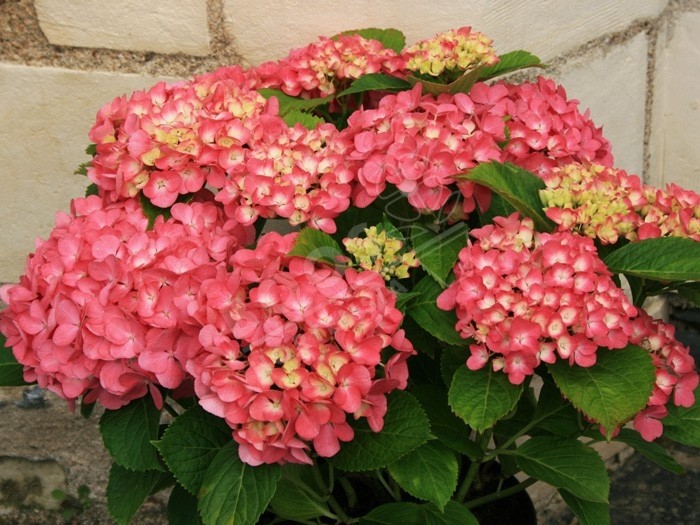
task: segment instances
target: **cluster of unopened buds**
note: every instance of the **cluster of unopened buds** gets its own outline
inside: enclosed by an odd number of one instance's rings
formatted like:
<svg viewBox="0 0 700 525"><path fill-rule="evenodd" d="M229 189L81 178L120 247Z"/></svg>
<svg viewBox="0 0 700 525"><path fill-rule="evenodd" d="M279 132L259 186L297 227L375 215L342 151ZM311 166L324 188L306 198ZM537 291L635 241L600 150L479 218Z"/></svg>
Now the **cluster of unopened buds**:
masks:
<svg viewBox="0 0 700 525"><path fill-rule="evenodd" d="M379 231L375 225L365 229L365 237L346 238L342 241L347 251L355 261L355 265L364 270L378 272L387 282L393 278L402 279L409 277L409 269L419 266L419 262L416 258L415 251L400 253L403 249L403 241L388 235L386 230Z"/></svg>

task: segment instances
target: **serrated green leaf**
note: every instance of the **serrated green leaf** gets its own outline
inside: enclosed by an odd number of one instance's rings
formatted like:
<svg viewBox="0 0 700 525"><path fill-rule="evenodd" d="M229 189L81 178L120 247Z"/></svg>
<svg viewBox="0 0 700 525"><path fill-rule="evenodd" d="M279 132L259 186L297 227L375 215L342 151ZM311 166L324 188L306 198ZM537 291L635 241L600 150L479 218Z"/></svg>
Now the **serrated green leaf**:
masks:
<svg viewBox="0 0 700 525"><path fill-rule="evenodd" d="M154 470L149 470L136 472L122 467L116 463L113 463L109 475L109 479L106 491L107 505L111 516L121 525L128 524L148 496L153 493L154 489L162 484L163 478L169 474Z"/></svg>
<svg viewBox="0 0 700 525"><path fill-rule="evenodd" d="M201 525L201 520L197 508L197 499L179 484L176 484L172 491L168 500L167 509L168 525Z"/></svg>
<svg viewBox="0 0 700 525"><path fill-rule="evenodd" d="M517 448L516 460L519 467L528 475L558 488L564 489L576 496L587 501L607 502L610 488L610 482L604 462L598 453L593 449L574 439L566 439L555 437L539 436L534 437L523 443Z"/></svg>
<svg viewBox="0 0 700 525"><path fill-rule="evenodd" d="M686 238L674 237L663 237L631 242L609 254L604 260L609 269L614 273L622 273L653 280L672 281L700 281L700 242Z"/></svg>
<svg viewBox="0 0 700 525"><path fill-rule="evenodd" d="M400 240L405 242L405 238L401 231L394 225L388 217L384 214L381 222L377 224L377 229L378 233L385 232L387 237Z"/></svg>
<svg viewBox="0 0 700 525"><path fill-rule="evenodd" d="M499 62L492 66L484 67L480 73L479 80L483 81L487 80L522 69L527 68L536 67L543 68L547 67L538 57L524 50L515 50L499 56Z"/></svg>
<svg viewBox="0 0 700 525"><path fill-rule="evenodd" d="M558 387L571 403L589 417L603 426L610 437L618 426L628 421L638 412L644 408L652 391L655 378L655 370L650 354L644 349L633 345L629 345L623 349L615 350L599 349L596 355L597 361L595 365L590 367L570 366L565 360L547 366Z"/></svg>
<svg viewBox="0 0 700 525"><path fill-rule="evenodd" d="M491 196L491 200L488 209L482 211L478 209L480 224L482 225L492 224L494 217L507 217L517 210L511 204L498 194L494 193Z"/></svg>
<svg viewBox="0 0 700 525"><path fill-rule="evenodd" d="M100 420L99 425L105 446L116 463L124 468L137 471L162 470L156 449L151 442L158 437L160 410L156 409L150 397L144 397L133 401L118 410L105 410Z"/></svg>
<svg viewBox="0 0 700 525"><path fill-rule="evenodd" d="M691 302L696 306L700 307L700 283L690 283L681 285L677 289L678 293L685 299Z"/></svg>
<svg viewBox="0 0 700 525"><path fill-rule="evenodd" d="M97 144L93 143L91 143L86 147L85 152L87 154L94 157L97 153Z"/></svg>
<svg viewBox="0 0 700 525"><path fill-rule="evenodd" d="M330 102L333 97L305 99L288 95L281 90L269 88L264 88L257 90L261 95L267 99L274 97L279 101L279 114L283 116L290 111L294 110L307 112Z"/></svg>
<svg viewBox="0 0 700 525"><path fill-rule="evenodd" d="M464 366L459 368L455 373L449 390L448 399L453 411L471 427L480 432L490 428L494 423L507 414L514 408L523 391L522 385L517 386L510 383L506 374L499 372L494 372L490 366L473 371Z"/></svg>
<svg viewBox="0 0 700 525"><path fill-rule="evenodd" d="M442 511L457 487L458 475L458 463L454 452L437 441L431 441L410 452L403 457L388 466L389 473L404 491L419 499L430 501Z"/></svg>
<svg viewBox="0 0 700 525"><path fill-rule="evenodd" d="M455 329L457 321L455 312L442 310L437 307L436 299L444 291L435 280L428 276L422 279L414 288L414 292L420 293L420 297L415 299L407 309L407 313L419 326L438 339L447 343L459 346L466 346L467 341L461 337Z"/></svg>
<svg viewBox="0 0 700 525"><path fill-rule="evenodd" d="M453 413L448 404L447 390L439 385L417 384L412 387L411 391L417 398L428 415L430 422L431 433L437 437L439 441L451 449L472 459L480 457L483 453L480 447L470 439L471 429L459 418Z"/></svg>
<svg viewBox="0 0 700 525"><path fill-rule="evenodd" d="M302 111L294 109L286 111L282 118L288 126L293 127L298 123L307 129L312 130L316 129L321 124L325 123L325 120L321 117Z"/></svg>
<svg viewBox="0 0 700 525"><path fill-rule="evenodd" d="M578 519L580 525L610 525L610 504L603 502L599 502L587 501L577 497L565 490L559 490L560 495Z"/></svg>
<svg viewBox="0 0 700 525"><path fill-rule="evenodd" d="M155 205L141 192L139 196L142 211L148 219L147 229L151 230L153 227L157 218L162 215L165 220L171 218L171 212L169 208L161 208Z"/></svg>
<svg viewBox="0 0 700 525"><path fill-rule="evenodd" d="M199 511L204 525L255 525L274 495L277 483L280 478L280 466L265 464L253 467L242 462L238 457L237 444L232 441L218 452L207 469L199 493Z"/></svg>
<svg viewBox="0 0 700 525"><path fill-rule="evenodd" d="M428 418L417 400L407 392L401 391L395 391L388 396L388 403L387 412L385 416L383 429L377 433L371 430L365 419L361 420L354 425L355 436L352 441L342 444L340 452L329 460L335 467L352 472L382 468L397 460L409 452L427 442L430 437L430 430Z"/></svg>
<svg viewBox="0 0 700 525"><path fill-rule="evenodd" d="M619 441L628 445L645 457L663 468L675 474L682 474L685 472L683 467L668 453L664 447L655 442L649 442L643 439L638 432L628 428L623 428L615 438L615 441Z"/></svg>
<svg viewBox="0 0 700 525"><path fill-rule="evenodd" d="M392 76L378 73L374 73L361 76L357 79L346 89L337 94L336 97L339 97L371 91L390 91L395 92L410 89L411 85L405 80Z"/></svg>
<svg viewBox="0 0 700 525"><path fill-rule="evenodd" d="M455 501L448 501L443 513L432 503L422 505L410 502L390 503L380 506L374 509L360 520L360 525L479 525L477 519L467 508Z"/></svg>
<svg viewBox="0 0 700 525"><path fill-rule="evenodd" d="M336 264L336 258L343 254L337 242L329 235L321 231L310 228L305 228L298 233L289 255L302 257L316 261L323 261L332 264Z"/></svg>
<svg viewBox="0 0 700 525"><path fill-rule="evenodd" d="M86 162L82 163L74 170L74 174L77 175L81 175L86 176L87 174L87 168L89 168L92 164L91 160Z"/></svg>
<svg viewBox="0 0 700 525"><path fill-rule="evenodd" d="M415 298L420 296L420 294L416 292L397 292L396 308L400 310L404 313L406 308L411 302Z"/></svg>
<svg viewBox="0 0 700 525"><path fill-rule="evenodd" d="M469 228L465 223L457 223L443 232L437 233L431 230L422 224L417 223L412 226L411 237L413 248L422 267L430 275L443 287L446 285L446 279L456 263L460 250L466 245Z"/></svg>
<svg viewBox="0 0 700 525"><path fill-rule="evenodd" d="M333 514L329 510L327 504L323 501L323 497L298 482L285 479L278 480L276 492L270 503L270 506L276 515L283 519L295 521L304 521L322 516L333 517Z"/></svg>
<svg viewBox="0 0 700 525"><path fill-rule="evenodd" d="M214 458L222 447L231 441L231 430L223 419L217 417L203 410L198 404L171 421L161 440L154 444L180 484L191 493L197 495L207 469Z"/></svg>
<svg viewBox="0 0 700 525"><path fill-rule="evenodd" d="M342 243L342 240L346 237L350 238L362 236L365 229L371 226L379 224L383 219L383 212L375 207L361 208L351 206L344 212L335 219L337 230L333 237L338 243Z"/></svg>
<svg viewBox="0 0 700 525"><path fill-rule="evenodd" d="M694 447L700 447L700 387L695 389L695 402L693 406L688 408L676 406L672 403L667 404L668 413L667 417L663 419L664 431L664 436L683 444Z"/></svg>
<svg viewBox="0 0 700 525"><path fill-rule="evenodd" d="M405 36L401 31L391 28L366 28L362 29L345 31L339 34L346 36L358 35L366 39L378 40L385 48L393 50L397 53L401 53L405 45ZM336 40L338 39L338 35L336 35L331 39Z"/></svg>
<svg viewBox="0 0 700 525"><path fill-rule="evenodd" d="M462 75L451 82L447 83L432 80L428 75L409 75L407 78L408 82L413 86L420 83L422 87L422 92L436 96L445 93L455 94L458 93L468 93L479 78L483 66L479 66L465 71Z"/></svg>
<svg viewBox="0 0 700 525"><path fill-rule="evenodd" d="M554 225L543 212L543 207L539 197L539 190L545 188L544 182L534 174L510 163L492 162L482 163L472 169L465 175L459 177L475 182L488 188L498 194L514 207L520 214L533 220L537 230L543 232L552 231Z"/></svg>
<svg viewBox="0 0 700 525"><path fill-rule="evenodd" d="M95 195L99 196L99 189L97 185L93 183L89 185L86 189L85 193L85 197L89 197L90 196Z"/></svg>
<svg viewBox="0 0 700 525"><path fill-rule="evenodd" d="M7 342L5 336L0 333L0 386L23 386L28 384L23 377L23 366L15 358L11 348L4 348Z"/></svg>
<svg viewBox="0 0 700 525"><path fill-rule="evenodd" d="M571 436L580 432L578 413L571 403L563 397L551 378L544 382L539 394L537 405L533 414L532 421L533 427L543 429L562 437Z"/></svg>

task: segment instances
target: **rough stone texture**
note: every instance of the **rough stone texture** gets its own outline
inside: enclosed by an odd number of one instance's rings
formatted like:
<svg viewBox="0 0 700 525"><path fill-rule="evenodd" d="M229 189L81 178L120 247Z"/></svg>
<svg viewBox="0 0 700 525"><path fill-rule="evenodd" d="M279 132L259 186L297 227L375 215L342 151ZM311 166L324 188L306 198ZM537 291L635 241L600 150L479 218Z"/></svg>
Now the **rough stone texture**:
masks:
<svg viewBox="0 0 700 525"><path fill-rule="evenodd" d="M590 53L573 58L557 69L548 73L566 88L568 97L580 100L582 110L588 107L592 118L597 125L603 127L604 136L611 142L616 166L641 176L643 171L644 151L644 136L647 64L647 53L648 39L645 33L641 32L622 45L611 49L594 49Z"/></svg>
<svg viewBox="0 0 700 525"><path fill-rule="evenodd" d="M53 459L34 460L17 457L0 456L0 507L18 507L35 505L47 509L57 509L61 506L59 501L51 496L53 490L65 491L67 487L66 474L63 468Z"/></svg>
<svg viewBox="0 0 700 525"><path fill-rule="evenodd" d="M252 63L283 57L290 48L303 45L313 40L321 33L329 36L343 30L367 27L396 27L405 33L409 42L429 37L440 31L464 25L469 25L493 38L499 51L526 49L546 60L571 50L606 33L621 31L634 21L658 16L666 5L667 0L580 0L564 2L557 0L526 1L518 0L496 0L489 2L477 0L438 0L431 2L419 0L357 1L329 0L315 3L312 8L304 0L290 0L275 3L274 9L262 9L260 4L246 0L223 0L227 32L234 36L236 48L243 58Z"/></svg>
<svg viewBox="0 0 700 525"><path fill-rule="evenodd" d="M651 136L650 182L660 187L672 182L684 187L700 191L700 143L697 132L697 123L700 118L700 41L697 37L700 33L700 12L689 12L681 14L676 20L671 19L658 35Z"/></svg>
<svg viewBox="0 0 700 525"><path fill-rule="evenodd" d="M69 199L83 195L88 179L73 174L75 167L89 159L83 151L89 142L87 134L100 107L115 97L157 83L157 78L125 74L80 72L54 68L35 68L0 63L0 131L0 184L2 188L0 196L0 282L15 282L22 271L26 255L34 249L34 238L47 236L53 226L56 209L68 210Z"/></svg>
<svg viewBox="0 0 700 525"><path fill-rule="evenodd" d="M150 51L160 53L182 53L194 55L205 55L209 53L209 37L206 0L161 0L157 2L144 2L137 0L122 0L118 2L83 0L73 0L69 3L62 0L35 0L35 7L41 28L51 44L86 47L120 49L138 51Z"/></svg>

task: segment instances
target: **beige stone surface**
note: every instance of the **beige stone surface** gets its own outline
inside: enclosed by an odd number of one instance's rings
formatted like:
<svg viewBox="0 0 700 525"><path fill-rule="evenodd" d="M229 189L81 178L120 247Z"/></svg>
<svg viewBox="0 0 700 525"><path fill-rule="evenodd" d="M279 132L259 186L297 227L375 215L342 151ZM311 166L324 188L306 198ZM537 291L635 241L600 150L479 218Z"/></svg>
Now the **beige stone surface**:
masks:
<svg viewBox="0 0 700 525"><path fill-rule="evenodd" d="M153 85L159 79L144 76L112 73L81 72L55 68L37 68L0 63L0 175L0 225L0 282L15 282L22 271L26 255L33 250L35 237L47 237L54 222L55 210L67 210L71 198L83 195L88 182L85 177L73 175L74 169L88 158L83 151L89 142L88 131L100 106L120 95Z"/></svg>
<svg viewBox="0 0 700 525"><path fill-rule="evenodd" d="M700 12L687 12L669 23L660 33L657 46L651 140L650 183L660 187L672 182L700 192L700 140L697 129L700 118L700 36Z"/></svg>
<svg viewBox="0 0 700 525"><path fill-rule="evenodd" d="M151 51L161 53L182 53L201 56L209 53L210 39L208 29L206 0L160 0L156 2L147 2L136 0L121 0L117 2L106 0L36 0L35 4L40 26L50 43L58 45L117 49L137 51Z"/></svg>
<svg viewBox="0 0 700 525"><path fill-rule="evenodd" d="M66 491L67 485L65 470L55 461L51 459L33 460L20 457L0 456L0 509L5 506L37 505L46 509L58 509L61 501L53 498L51 494L53 490Z"/></svg>
<svg viewBox="0 0 700 525"><path fill-rule="evenodd" d="M559 70L551 73L554 78L565 87L569 98L579 99L581 109L590 109L590 115L597 126L602 126L604 135L611 143L616 166L641 176L643 169L648 38L643 31L621 45L608 49L594 49L589 53L567 61Z"/></svg>
<svg viewBox="0 0 700 525"><path fill-rule="evenodd" d="M223 0L227 31L234 36L237 51L251 63L280 58L291 48L301 46L313 40L320 34L331 35L343 30L370 27L396 27L405 33L409 42L429 37L438 32L468 24L493 38L499 51L526 49L547 60L573 49L604 34L623 30L636 20L657 17L666 5L667 0L543 0L533 1L511 0L437 0L429 2L422 0L358 0L351 2L340 0L327 0L310 4L302 0L273 1Z"/></svg>

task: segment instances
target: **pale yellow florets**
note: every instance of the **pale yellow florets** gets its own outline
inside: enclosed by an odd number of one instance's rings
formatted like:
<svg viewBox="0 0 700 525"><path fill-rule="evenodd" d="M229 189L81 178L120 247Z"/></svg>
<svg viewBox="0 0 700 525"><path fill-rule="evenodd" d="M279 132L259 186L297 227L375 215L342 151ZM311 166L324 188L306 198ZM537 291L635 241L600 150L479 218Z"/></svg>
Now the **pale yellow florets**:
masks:
<svg viewBox="0 0 700 525"><path fill-rule="evenodd" d="M342 241L346 249L354 258L356 266L365 270L378 272L387 281L393 278L408 278L408 269L420 265L413 252L399 253L403 248L403 241L387 236L386 231L379 232L375 225L364 230L366 238L347 238Z"/></svg>
<svg viewBox="0 0 700 525"><path fill-rule="evenodd" d="M479 32L472 32L470 27L464 27L459 29L442 33L433 38L419 42L406 50L405 55L407 59L407 69L432 76L437 77L446 71L463 71L481 66L492 65L499 61L492 46L492 40Z"/></svg>

